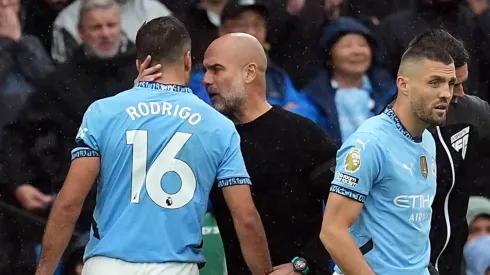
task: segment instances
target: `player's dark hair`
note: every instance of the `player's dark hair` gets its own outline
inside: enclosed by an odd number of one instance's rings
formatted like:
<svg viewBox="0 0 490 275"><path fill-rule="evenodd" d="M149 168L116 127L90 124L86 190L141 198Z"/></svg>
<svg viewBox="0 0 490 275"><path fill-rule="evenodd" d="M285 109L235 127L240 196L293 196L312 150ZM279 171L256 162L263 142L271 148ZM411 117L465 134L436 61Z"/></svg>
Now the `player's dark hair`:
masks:
<svg viewBox="0 0 490 275"><path fill-rule="evenodd" d="M159 17L143 24L137 32L135 44L137 57L142 63L149 54L152 58L152 64L163 63L171 64L177 62L185 53L187 51L191 49L191 39L189 34L183 23L174 17L170 16L166 16L162 17Z"/></svg>
<svg viewBox="0 0 490 275"><path fill-rule="evenodd" d="M406 50L401 59L401 63L408 61L420 61L425 59L433 61L440 62L446 65L448 65L454 62L450 54L446 52L443 48L435 45L416 44Z"/></svg>
<svg viewBox="0 0 490 275"><path fill-rule="evenodd" d="M415 45L435 45L440 47L446 51L454 60L455 67L462 67L467 63L469 58L469 54L465 47L463 43L446 31L441 29L433 29L420 34L411 40L408 47L412 47Z"/></svg>

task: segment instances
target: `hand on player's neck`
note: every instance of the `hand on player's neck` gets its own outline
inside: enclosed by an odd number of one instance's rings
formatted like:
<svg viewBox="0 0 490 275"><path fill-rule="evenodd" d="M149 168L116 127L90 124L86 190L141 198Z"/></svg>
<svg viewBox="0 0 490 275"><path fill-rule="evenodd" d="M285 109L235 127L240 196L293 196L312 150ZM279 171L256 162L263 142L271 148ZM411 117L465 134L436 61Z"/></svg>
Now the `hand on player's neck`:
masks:
<svg viewBox="0 0 490 275"><path fill-rule="evenodd" d="M411 110L408 104L402 104L397 100L393 106L393 110L406 130L414 137L420 137L428 126L427 124L415 116Z"/></svg>

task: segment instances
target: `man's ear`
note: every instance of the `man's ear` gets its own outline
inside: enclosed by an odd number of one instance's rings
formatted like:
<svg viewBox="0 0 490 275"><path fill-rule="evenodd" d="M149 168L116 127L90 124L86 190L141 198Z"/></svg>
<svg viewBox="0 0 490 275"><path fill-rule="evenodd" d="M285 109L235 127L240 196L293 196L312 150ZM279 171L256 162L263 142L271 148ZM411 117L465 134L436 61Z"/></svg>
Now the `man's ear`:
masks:
<svg viewBox="0 0 490 275"><path fill-rule="evenodd" d="M184 60L184 65L186 70L190 71L192 67L192 58L191 53L192 52L188 51L185 53Z"/></svg>
<svg viewBox="0 0 490 275"><path fill-rule="evenodd" d="M252 82L257 76L258 70L257 64L255 63L250 63L244 68L245 72L245 83L248 84Z"/></svg>
<svg viewBox="0 0 490 275"><path fill-rule="evenodd" d="M397 79L397 86L399 93L401 93L406 96L408 95L409 83L409 79L402 76L398 76Z"/></svg>

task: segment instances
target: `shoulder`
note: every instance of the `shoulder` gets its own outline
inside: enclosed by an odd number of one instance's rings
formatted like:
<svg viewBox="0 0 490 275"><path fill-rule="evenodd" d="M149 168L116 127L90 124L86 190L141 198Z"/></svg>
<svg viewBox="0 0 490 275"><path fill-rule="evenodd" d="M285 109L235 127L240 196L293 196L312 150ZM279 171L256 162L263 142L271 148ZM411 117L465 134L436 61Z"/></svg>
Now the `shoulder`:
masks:
<svg viewBox="0 0 490 275"><path fill-rule="evenodd" d="M310 119L306 117L300 115L287 110L280 106L274 104L272 111L274 115L272 117L274 123L285 127L275 127L284 131L290 131L294 133L299 134L303 133L306 134L312 132L319 133L323 133L320 127Z"/></svg>
<svg viewBox="0 0 490 275"><path fill-rule="evenodd" d="M485 130L490 127L490 106L487 102L476 96L468 95L463 96L465 97L459 98L457 102L451 104L449 110L446 124L458 124L465 123L473 125L477 127L480 131Z"/></svg>
<svg viewBox="0 0 490 275"><path fill-rule="evenodd" d="M490 114L490 108L489 103L476 96L470 95L466 95L461 99L462 107L470 111L475 112L478 114L483 114L487 115Z"/></svg>
<svg viewBox="0 0 490 275"><path fill-rule="evenodd" d="M131 93L134 88L132 89L126 90L122 92L112 96L99 99L95 101L88 107L87 112L90 110L93 114L99 114L103 113L107 115L109 113L118 113L122 109L126 107L126 104L123 104L130 95L131 97Z"/></svg>
<svg viewBox="0 0 490 275"><path fill-rule="evenodd" d="M384 114L379 114L364 121L355 133L359 135L368 135L376 137L380 142L384 142L388 139L392 138L393 136L392 132L395 128L392 121Z"/></svg>

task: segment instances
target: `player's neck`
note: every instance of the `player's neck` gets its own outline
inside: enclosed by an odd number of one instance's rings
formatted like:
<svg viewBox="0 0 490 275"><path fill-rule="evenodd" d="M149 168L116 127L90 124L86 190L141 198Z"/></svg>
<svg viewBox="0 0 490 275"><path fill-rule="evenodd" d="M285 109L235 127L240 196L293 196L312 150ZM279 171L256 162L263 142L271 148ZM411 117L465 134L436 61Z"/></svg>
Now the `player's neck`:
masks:
<svg viewBox="0 0 490 275"><path fill-rule="evenodd" d="M167 85L178 85L187 86L187 84L185 78L182 74L179 75L175 73L170 73L162 72L162 76L156 80L154 81L156 82Z"/></svg>
<svg viewBox="0 0 490 275"><path fill-rule="evenodd" d="M235 124L243 124L251 122L255 120L264 114L272 108L272 107L266 100L261 98L249 97L244 105L240 111L234 114L232 119Z"/></svg>
<svg viewBox="0 0 490 275"><path fill-rule="evenodd" d="M420 137L428 126L428 125L415 116L412 112L408 106L404 106L398 102L395 102L394 107L393 105L393 110L402 124L409 133L414 137Z"/></svg>

